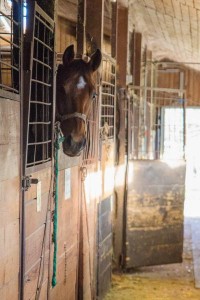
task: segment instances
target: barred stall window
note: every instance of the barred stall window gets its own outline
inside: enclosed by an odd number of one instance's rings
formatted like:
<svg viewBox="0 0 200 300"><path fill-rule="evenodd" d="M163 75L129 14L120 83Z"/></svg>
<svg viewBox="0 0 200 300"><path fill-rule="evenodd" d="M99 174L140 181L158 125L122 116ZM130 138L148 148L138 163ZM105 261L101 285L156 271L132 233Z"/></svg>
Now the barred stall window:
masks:
<svg viewBox="0 0 200 300"><path fill-rule="evenodd" d="M128 142L129 148L129 159L154 159L177 158L184 158L184 138L185 116L185 111L184 100L180 97L179 92L173 92L173 90L159 88L161 89L154 90L153 99L147 90L145 101L137 96L133 88L129 88L130 99L129 112L129 137Z"/></svg>
<svg viewBox="0 0 200 300"><path fill-rule="evenodd" d="M10 1L6 0L4 1L0 1L0 96L4 97L5 95L9 96L9 99L16 99L18 96L15 95L19 93L19 75L20 53L20 48L19 44L20 38L20 5L20 1L14 0Z"/></svg>
<svg viewBox="0 0 200 300"><path fill-rule="evenodd" d="M101 130L100 128L101 136L102 140L114 139L115 129L115 113L116 91L116 63L114 59L107 55L103 54L102 81L102 86L101 113Z"/></svg>
<svg viewBox="0 0 200 300"><path fill-rule="evenodd" d="M53 92L54 70L54 22L36 3L32 6L27 5L27 23L25 43L25 51L26 61L30 61L30 66L26 66L27 70L25 77L25 85L27 82L27 89L25 92L25 100L28 106L27 135L28 142L26 151L27 151L26 167L36 166L50 161L52 157L52 137L53 115ZM28 88L30 85L30 93Z"/></svg>

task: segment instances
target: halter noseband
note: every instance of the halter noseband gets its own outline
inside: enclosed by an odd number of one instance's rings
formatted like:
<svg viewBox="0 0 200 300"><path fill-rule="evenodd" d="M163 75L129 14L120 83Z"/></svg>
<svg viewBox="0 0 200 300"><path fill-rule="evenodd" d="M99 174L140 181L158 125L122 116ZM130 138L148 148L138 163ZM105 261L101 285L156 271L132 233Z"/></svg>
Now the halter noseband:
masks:
<svg viewBox="0 0 200 300"><path fill-rule="evenodd" d="M57 114L59 118L60 122L62 122L68 119L74 118L78 118L83 120L86 125L87 118L86 115L81 113L75 112L76 113L62 115L58 114Z"/></svg>

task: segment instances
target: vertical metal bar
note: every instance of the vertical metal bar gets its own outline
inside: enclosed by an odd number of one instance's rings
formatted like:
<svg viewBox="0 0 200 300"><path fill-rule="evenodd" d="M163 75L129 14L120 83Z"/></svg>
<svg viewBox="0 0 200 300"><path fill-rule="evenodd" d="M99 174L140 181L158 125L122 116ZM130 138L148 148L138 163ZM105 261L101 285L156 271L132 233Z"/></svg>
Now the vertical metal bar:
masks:
<svg viewBox="0 0 200 300"><path fill-rule="evenodd" d="M20 72L19 75L19 92L22 97L22 100L20 106L20 111L21 115L20 120L20 151L21 155L20 162L20 177L22 181L22 179L25 173L25 169L24 146L24 126L23 107L22 102L23 104L23 98L24 90L23 92L24 84L24 74L22 70L23 70L23 40L24 42L23 29L24 24L23 21L23 0L22 1L20 0L18 4L18 12L19 32L19 36L21 43L20 42L19 59ZM23 300L24 296L24 285L25 263L25 227L25 191L20 190L20 213L19 211L20 222L19 227L20 225L20 247L19 254L20 252L19 263L20 267L19 268L19 295L18 299Z"/></svg>
<svg viewBox="0 0 200 300"><path fill-rule="evenodd" d="M27 28L26 43L21 44L21 53L22 51L21 57L22 61L21 62L23 72L21 76L21 93L23 101L21 106L23 123L21 124L23 132L22 137L23 135L22 150L22 176L24 177L26 174L27 155L28 151L27 147L28 135L29 130L28 129L29 116L30 106L29 99L31 91L30 90L30 83L32 66L29 59L29 55L33 51L31 43L32 38L33 34L34 22L33 13L32 13L34 9L31 3L27 14L27 18L29 18L29 25ZM20 220L20 291L19 296L20 300L24 300L24 286L25 264L25 190L22 193L22 198ZM20 1L21 9L21 41L24 42L23 37L23 31L22 29L24 25L23 18L23 1Z"/></svg>
<svg viewBox="0 0 200 300"><path fill-rule="evenodd" d="M147 46L145 46L144 55L144 89L142 94L143 94L143 129L143 134L142 138L143 142L142 149L142 156L143 158L147 158L147 138L145 132L146 134L147 124L147 80L148 74L147 57Z"/></svg>
<svg viewBox="0 0 200 300"><path fill-rule="evenodd" d="M152 158L154 158L153 148L154 150L153 143L154 143L153 138L154 126L153 122L154 118L154 108L155 110L154 103L154 93L153 89L154 85L154 65L151 61L151 84L150 101L150 158L154 159Z"/></svg>
<svg viewBox="0 0 200 300"><path fill-rule="evenodd" d="M165 109L166 108L162 107L159 109L161 110L160 121L160 137L159 135L160 141L160 157L163 158L165 148L164 150L165 131L165 125L166 127L165 120Z"/></svg>
<svg viewBox="0 0 200 300"><path fill-rule="evenodd" d="M184 72L182 70L180 73L180 97L182 101L183 115L183 159L185 159L185 154L186 138L186 100L184 96L184 78L185 80L184 76Z"/></svg>

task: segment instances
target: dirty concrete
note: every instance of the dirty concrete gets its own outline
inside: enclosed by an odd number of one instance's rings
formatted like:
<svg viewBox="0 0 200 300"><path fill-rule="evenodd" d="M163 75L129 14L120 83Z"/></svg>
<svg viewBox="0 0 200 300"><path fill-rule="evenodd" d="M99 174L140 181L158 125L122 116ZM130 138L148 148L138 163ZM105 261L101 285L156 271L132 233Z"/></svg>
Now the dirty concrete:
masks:
<svg viewBox="0 0 200 300"><path fill-rule="evenodd" d="M184 240L184 244L183 263L140 268L126 274L113 274L112 288L105 298L105 300L187 300L200 300L200 289L195 289L194 271L192 249L192 224L193 220L188 218L189 219L185 219Z"/></svg>

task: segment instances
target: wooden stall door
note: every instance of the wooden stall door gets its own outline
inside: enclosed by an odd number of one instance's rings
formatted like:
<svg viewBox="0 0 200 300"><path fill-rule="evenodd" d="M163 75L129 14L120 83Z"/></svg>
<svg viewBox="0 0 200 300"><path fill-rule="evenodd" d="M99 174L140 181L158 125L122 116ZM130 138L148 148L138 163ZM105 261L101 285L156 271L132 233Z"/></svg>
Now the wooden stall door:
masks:
<svg viewBox="0 0 200 300"><path fill-rule="evenodd" d="M100 202L98 206L98 231L97 238L98 236L97 247L97 251L98 255L97 260L97 293L98 299L103 299L106 293L109 289L111 284L112 264L112 235L111 212L111 197L108 197Z"/></svg>
<svg viewBox="0 0 200 300"><path fill-rule="evenodd" d="M126 219L126 224L125 263L126 269L144 266L182 262L183 240L183 219L184 197L185 165L185 161L179 161L179 165L170 165L165 162L157 160L136 160L138 161L129 160L128 177Z"/></svg>
<svg viewBox="0 0 200 300"><path fill-rule="evenodd" d="M21 292L21 299L47 299L50 270L49 266L51 238L51 221L52 219L51 208L53 189L52 147L53 113L54 65L54 21L40 8L36 2L31 2L27 4L26 23L26 34L24 40L24 84L23 107L23 163L22 167L23 173L23 195L21 237L21 274L20 278Z"/></svg>

